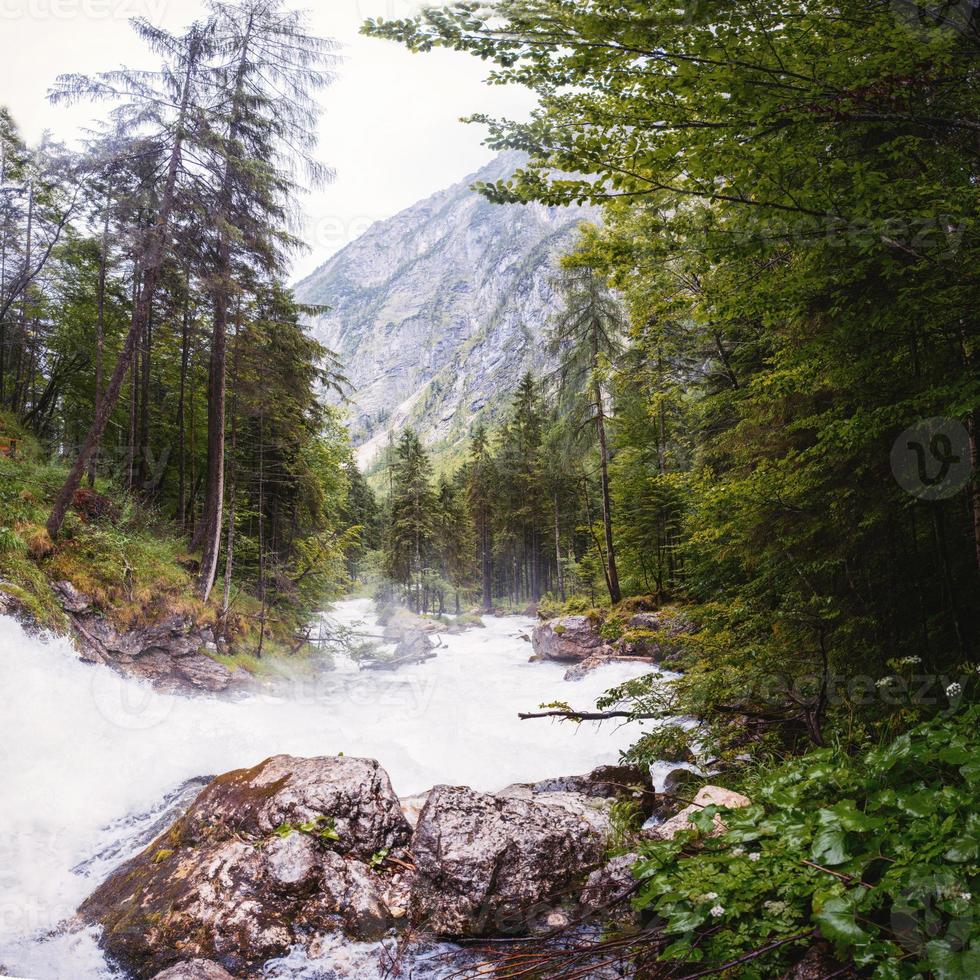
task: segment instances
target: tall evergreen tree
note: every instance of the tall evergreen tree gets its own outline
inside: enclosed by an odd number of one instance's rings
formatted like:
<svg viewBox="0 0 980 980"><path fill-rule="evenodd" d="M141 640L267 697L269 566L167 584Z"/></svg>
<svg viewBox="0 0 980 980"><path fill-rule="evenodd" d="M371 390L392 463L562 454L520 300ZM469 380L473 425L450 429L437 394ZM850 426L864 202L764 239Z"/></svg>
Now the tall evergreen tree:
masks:
<svg viewBox="0 0 980 980"><path fill-rule="evenodd" d="M565 304L555 317L550 350L558 359L559 391L562 405L576 421L578 431L592 430L598 447L602 520L606 553L600 555L611 602L618 603L622 597L617 566L609 475L610 448L606 425L609 399L608 384L612 369L622 349L623 325L620 307L597 271L588 266L569 263L560 282Z"/></svg>

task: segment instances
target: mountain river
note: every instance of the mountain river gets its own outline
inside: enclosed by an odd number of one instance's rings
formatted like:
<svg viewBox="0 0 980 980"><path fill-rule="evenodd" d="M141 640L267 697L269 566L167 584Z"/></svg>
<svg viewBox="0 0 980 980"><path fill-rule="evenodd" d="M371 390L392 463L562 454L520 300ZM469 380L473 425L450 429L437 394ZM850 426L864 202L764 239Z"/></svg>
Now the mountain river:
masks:
<svg viewBox="0 0 980 980"><path fill-rule="evenodd" d="M10 618L0 617L0 963L0 974L34 980L89 980L119 976L105 963L93 930L66 930L64 923L96 884L170 822L201 786L188 780L254 764L275 753L307 756L342 753L379 759L400 795L411 795L438 783L465 784L490 792L512 783L583 772L611 761L638 735L634 726L519 721L517 713L559 698L588 709L603 690L645 671L635 664L612 663L571 684L563 681L564 665L529 662L531 618L486 617L485 628L443 637L436 658L394 671L363 671L343 653L335 655L336 667L271 694L253 694L235 701L167 695L78 660L68 640L31 638ZM266 965L266 976L310 980L382 976L383 945L339 941L311 959L299 951ZM342 600L325 616L357 633L380 634L369 599ZM403 976L443 976L444 948L433 947Z"/></svg>

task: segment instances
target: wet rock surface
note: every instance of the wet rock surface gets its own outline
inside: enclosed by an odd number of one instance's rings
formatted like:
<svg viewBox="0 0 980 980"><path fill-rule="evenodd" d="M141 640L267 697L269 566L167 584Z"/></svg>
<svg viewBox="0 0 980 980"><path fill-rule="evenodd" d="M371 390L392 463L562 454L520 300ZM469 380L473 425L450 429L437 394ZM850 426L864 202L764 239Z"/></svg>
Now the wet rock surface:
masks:
<svg viewBox="0 0 980 980"><path fill-rule="evenodd" d="M527 933L546 923L557 908L574 896L586 875L601 863L609 828L607 809L601 800L570 793L535 794L529 787L514 787L506 794L483 794L466 787L438 786L431 790L412 839L411 854L417 870L411 891L411 917L418 926L438 934L456 937Z"/></svg>
<svg viewBox="0 0 980 980"><path fill-rule="evenodd" d="M211 961L199 959L182 962L155 975L154 980L235 980L232 976L219 965Z"/></svg>
<svg viewBox="0 0 980 980"><path fill-rule="evenodd" d="M136 856L119 867L78 909L81 922L102 926L101 941L110 957L135 978L153 978L163 969L168 980L226 975L201 971L219 969L236 976L257 976L263 964L298 946L312 950L340 935L355 940L375 940L404 926L416 933L454 938L534 934L581 913L580 896L584 887L592 902L602 879L588 876L603 869L610 832L611 794L636 791L621 781L636 774L624 767L602 767L590 774L512 786L494 795L463 787L441 786L400 802L385 772L374 760L342 757L297 758L277 755L250 769L232 771L210 781L179 817ZM414 833L402 810L419 813Z"/></svg>
<svg viewBox="0 0 980 980"><path fill-rule="evenodd" d="M693 802L662 823L644 830L644 835L650 839L659 840L673 839L679 832L695 829L689 819L711 805L733 809L749 806L751 802L748 797L730 790L717 786L709 785L701 788L695 796ZM716 814L713 819L713 829L710 836L718 836L726 831L725 825L720 816Z"/></svg>
<svg viewBox="0 0 980 980"><path fill-rule="evenodd" d="M160 691L184 693L228 693L250 687L253 679L243 670L233 671L210 656L208 651L216 650L215 637L210 627L198 625L188 617L175 615L150 625L118 630L96 610L91 599L66 580L52 584L55 596L68 617L81 659L87 662L106 665L125 675L148 681Z"/></svg>
<svg viewBox="0 0 980 980"><path fill-rule="evenodd" d="M579 899L581 909L600 924L609 917L624 924L634 924L638 918L629 900L636 890L637 882L631 870L640 858L636 853L627 853L615 857L589 875Z"/></svg>
<svg viewBox="0 0 980 980"><path fill-rule="evenodd" d="M535 793L562 792L582 794L587 797L614 800L630 800L635 803L640 814L645 817L652 811L657 801L657 795L654 791L653 782L648 768L630 765L605 765L597 768L586 774L548 779L531 784Z"/></svg>
<svg viewBox="0 0 980 980"><path fill-rule="evenodd" d="M535 627L532 634L532 645L536 655L545 659L569 662L583 661L601 652L612 656L613 650L599 634L598 623L586 616L566 616L544 622Z"/></svg>
<svg viewBox="0 0 980 980"><path fill-rule="evenodd" d="M564 680L579 680L592 670L612 661L642 661L668 666L675 661L680 648L677 638L692 630L692 623L672 609L633 613L626 621L616 620L614 628L606 628L598 616L566 616L546 621L535 627L531 639L535 658L571 663Z"/></svg>
<svg viewBox="0 0 980 980"><path fill-rule="evenodd" d="M407 902L404 874L372 867L372 857L406 844L410 831L386 774L374 760L339 757L304 759L276 755L253 768L224 774L210 783L181 818L133 859L125 863L84 902L78 911L83 920L103 926L102 941L110 956L136 977L148 977L182 959L209 959L234 974L247 973L296 944L306 944L316 935L339 930L356 939L377 939L397 917L388 906Z"/></svg>

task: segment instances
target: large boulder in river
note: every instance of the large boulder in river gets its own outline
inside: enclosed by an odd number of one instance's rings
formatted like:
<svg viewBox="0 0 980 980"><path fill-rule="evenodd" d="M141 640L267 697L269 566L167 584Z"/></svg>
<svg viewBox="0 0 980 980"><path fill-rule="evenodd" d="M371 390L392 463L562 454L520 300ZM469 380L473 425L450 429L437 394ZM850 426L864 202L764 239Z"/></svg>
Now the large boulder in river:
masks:
<svg viewBox="0 0 980 980"><path fill-rule="evenodd" d="M643 661L661 664L670 664L680 652L679 636L692 631L694 625L681 613L672 607L635 613L626 618L612 614L604 620L597 615L564 616L541 623L532 632L532 644L536 658L568 663L572 665L565 675L565 680L578 680L597 667L614 660Z"/></svg>
<svg viewBox="0 0 980 980"><path fill-rule="evenodd" d="M400 916L407 900L405 873L380 870L378 856L404 847L411 833L386 774L374 760L339 757L303 759L276 755L255 767L218 776L194 801L185 814L135 858L124 864L85 901L78 911L84 920L103 926L101 941L110 955L135 977L149 977L181 960L203 957L236 974L255 972L263 962L338 929L358 939L378 938Z"/></svg>
<svg viewBox="0 0 980 980"><path fill-rule="evenodd" d="M586 774L545 779L531 785L535 794L558 792L577 793L589 797L606 799L612 801L632 801L636 806L638 811L644 818L652 812L657 800L649 767L628 765L602 765Z"/></svg>
<svg viewBox="0 0 980 980"><path fill-rule="evenodd" d="M599 633L599 624L592 618L582 615L562 617L547 621L534 628L532 635L532 646L536 655L545 659L568 662L582 661L604 650L611 655L612 650Z"/></svg>
<svg viewBox="0 0 980 980"><path fill-rule="evenodd" d="M573 899L585 877L601 863L609 833L607 801L578 794L558 792L535 794L531 787L513 787L506 794L488 795L468 788L439 785L431 789L417 824L410 851L417 870L412 887L410 910L414 926L442 935L462 937L528 933L548 922L560 907Z"/></svg>
<svg viewBox="0 0 980 980"><path fill-rule="evenodd" d="M435 620L418 614L401 605L388 605L379 610L377 618L379 623L383 626L384 638L397 641L406 634L417 632L431 633L445 631L446 625Z"/></svg>

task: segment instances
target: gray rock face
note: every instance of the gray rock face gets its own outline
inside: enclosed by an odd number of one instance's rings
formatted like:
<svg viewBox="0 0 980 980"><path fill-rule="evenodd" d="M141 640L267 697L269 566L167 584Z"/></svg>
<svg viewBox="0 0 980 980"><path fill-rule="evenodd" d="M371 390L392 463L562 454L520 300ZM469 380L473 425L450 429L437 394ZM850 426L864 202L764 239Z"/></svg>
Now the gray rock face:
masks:
<svg viewBox="0 0 980 980"><path fill-rule="evenodd" d="M636 803L641 816L647 816L657 803L649 767L626 765L606 765L598 767L586 774L546 779L531 785L534 793L561 792L577 793L587 797L614 800L630 800Z"/></svg>
<svg viewBox="0 0 980 980"><path fill-rule="evenodd" d="M532 635L532 646L535 654L546 659L569 662L583 661L598 654L612 655L612 649L600 635L597 625L588 616L567 616L545 622L534 628Z"/></svg>
<svg viewBox="0 0 980 980"><path fill-rule="evenodd" d="M691 819L707 807L712 805L732 809L748 806L752 803L749 798L734 791L711 785L701 788L695 796L693 802L662 823L644 830L643 835L654 840L664 840L673 839L679 832L695 830ZM712 829L708 836L719 836L725 832L726 826L720 816L716 814L712 822Z"/></svg>
<svg viewBox="0 0 980 980"><path fill-rule="evenodd" d="M558 907L572 897L585 875L600 863L609 826L605 803L570 793L533 794L531 788L515 788L515 795L487 795L465 787L436 786L431 790L416 827L410 852L417 869L411 896L411 918L420 927L445 936L471 936L530 933L550 918Z"/></svg>
<svg viewBox="0 0 980 980"><path fill-rule="evenodd" d="M187 843L197 845L217 836L240 835L262 839L284 825L296 826L325 816L332 821L344 852L365 858L384 848L394 848L407 843L410 832L387 774L375 760L340 756L302 758L282 755L269 758L252 769L237 770L218 777L199 795L185 815L182 836Z"/></svg>
<svg viewBox="0 0 980 980"><path fill-rule="evenodd" d="M183 958L203 957L238 975L256 970L262 963L315 936L340 930L357 939L376 939L391 925L407 902L407 876L374 869L365 862L374 853L406 844L410 831L385 773L373 760L339 757L304 759L276 755L252 769L233 771L212 781L181 818L137 856L122 866L85 901L78 911L83 920L102 925L102 942L111 956L136 977L147 977Z"/></svg>
<svg viewBox="0 0 980 980"><path fill-rule="evenodd" d="M152 980L234 980L231 974L214 962L201 959L197 959L184 962L158 973Z"/></svg>
<svg viewBox="0 0 980 980"><path fill-rule="evenodd" d="M595 209L491 204L470 188L475 181L491 181L510 176L524 161L522 154L503 153L478 172L389 219L377 223L295 287L300 302L328 305L331 309L314 320L313 333L339 356L354 389L352 431L361 464L370 465L387 443L387 433L413 424L428 444L456 444L465 437L474 418L499 406L525 370L543 367L546 347L542 342L554 305L554 258L570 249L581 221L598 219Z"/></svg>
<svg viewBox="0 0 980 980"><path fill-rule="evenodd" d="M91 599L66 580L54 584L53 589L71 624L81 659L87 662L108 665L120 673L150 682L159 690L204 693L220 693L250 685L252 679L244 672L231 670L208 655L208 650L216 650L213 631L208 627L201 627L184 616L172 616L152 625L119 631L95 610Z"/></svg>
<svg viewBox="0 0 980 980"><path fill-rule="evenodd" d="M641 661L669 665L679 650L678 637L693 630L692 623L672 609L667 608L654 612L643 612L632 615L626 622L616 624L620 633L617 639L607 640L602 636L602 622L586 616L564 616L539 624L532 632L532 644L536 658L572 663L565 675L565 680L579 680L592 670L612 660Z"/></svg>
<svg viewBox="0 0 980 980"><path fill-rule="evenodd" d="M212 976L260 976L262 964L298 945L312 951L346 937L369 942L403 926L412 935L467 937L528 934L566 924L588 907L579 900L584 886L591 902L598 902L611 877L588 877L602 868L611 831L609 810L613 796L644 794L643 782L631 768L602 767L587 775L514 785L492 796L464 787L441 786L399 802L386 775L374 760L341 757L297 758L277 755L250 769L237 770L212 779L183 813L139 854L119 867L78 909L80 921L101 926L101 944L129 976L149 979L163 970L166 980L211 980ZM419 812L414 834L402 810Z"/></svg>
<svg viewBox="0 0 980 980"><path fill-rule="evenodd" d="M634 892L637 883L632 874L632 868L639 861L639 856L633 852L614 857L602 867L591 873L580 895L580 904L582 909L592 914L600 923L610 916L623 923L632 923L636 921L636 914L628 898Z"/></svg>

